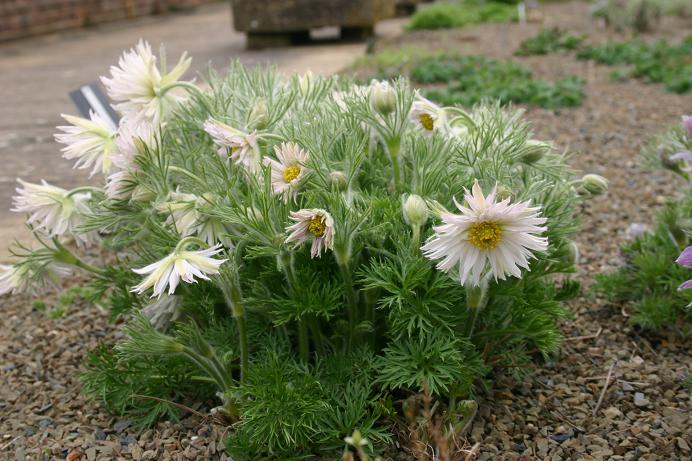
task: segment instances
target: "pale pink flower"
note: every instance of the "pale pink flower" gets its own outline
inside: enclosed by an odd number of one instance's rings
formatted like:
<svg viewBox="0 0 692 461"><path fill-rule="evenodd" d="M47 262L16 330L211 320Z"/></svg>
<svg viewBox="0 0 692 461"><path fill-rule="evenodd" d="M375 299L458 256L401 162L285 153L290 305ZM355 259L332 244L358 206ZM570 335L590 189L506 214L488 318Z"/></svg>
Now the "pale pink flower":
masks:
<svg viewBox="0 0 692 461"><path fill-rule="evenodd" d="M235 164L243 166L250 174L255 174L260 171L261 163L261 153L257 141L257 132L247 133L213 119L208 119L204 124L204 129L213 139L215 143L219 146L218 153L223 157L228 157L232 159Z"/></svg>
<svg viewBox="0 0 692 461"><path fill-rule="evenodd" d="M290 233L286 239L286 243L294 242L297 247L312 239L311 257L320 256L323 249L332 249L334 238L334 224L332 216L326 211L322 209L302 209L298 211L290 213L290 217L295 223L285 229Z"/></svg>
<svg viewBox="0 0 692 461"><path fill-rule="evenodd" d="M305 165L309 158L309 154L294 143L283 143L279 146L275 146L274 149L278 161L267 157L264 160L265 165L269 165L271 169L271 182L274 193L281 196L286 204L291 200L295 201L300 185L307 173Z"/></svg>

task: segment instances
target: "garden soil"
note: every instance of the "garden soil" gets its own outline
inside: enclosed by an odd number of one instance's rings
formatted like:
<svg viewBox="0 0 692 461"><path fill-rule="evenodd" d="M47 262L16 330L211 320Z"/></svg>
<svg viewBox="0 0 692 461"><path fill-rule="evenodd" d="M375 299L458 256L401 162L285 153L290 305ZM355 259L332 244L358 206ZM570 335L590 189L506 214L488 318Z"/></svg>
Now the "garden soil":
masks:
<svg viewBox="0 0 692 461"><path fill-rule="evenodd" d="M584 204L581 216L583 229L577 238L581 254L579 277L584 286L582 295L570 304L573 316L561 326L565 339L559 355L549 362L536 362L522 383L494 373L494 391L481 397L479 410L465 435L468 452L459 454L459 459L500 460L692 460L691 391L683 385L692 365L691 345L674 333L648 334L629 326L627 306L610 305L589 291L594 275L622 264L618 248L632 222L650 226L656 209L682 185L670 173L644 171L637 156L651 136L680 121L681 114L692 113L692 95L667 94L661 86L632 81L613 82L609 76L613 68L575 59L571 53L515 58L528 65L537 77L551 80L572 74L585 78L586 99L580 107L556 110L529 108L526 113L538 139L553 139L556 145L572 154L571 165L584 172L602 174L611 180L609 193ZM89 304L73 306L64 316L53 319L33 306L27 297L3 298L0 334L0 459L17 460L61 459L76 460L226 460L222 443L228 428L207 416L209 407L196 407L179 422L163 422L141 433L134 431L129 420L110 415L81 394L79 377L84 354L101 343L111 343L121 335L118 324L108 324L105 314ZM409 32L392 43L379 43L377 48L412 45L508 59L522 40L536 34L542 27L559 26L571 32L588 34L590 42L626 38L604 29L588 15L587 2L549 4L531 12L529 24L490 24L457 30ZM658 32L646 35L647 40L661 37L674 41L692 33L692 19L666 18ZM404 447L393 459L413 459ZM56 304L55 298L46 297L46 305Z"/></svg>

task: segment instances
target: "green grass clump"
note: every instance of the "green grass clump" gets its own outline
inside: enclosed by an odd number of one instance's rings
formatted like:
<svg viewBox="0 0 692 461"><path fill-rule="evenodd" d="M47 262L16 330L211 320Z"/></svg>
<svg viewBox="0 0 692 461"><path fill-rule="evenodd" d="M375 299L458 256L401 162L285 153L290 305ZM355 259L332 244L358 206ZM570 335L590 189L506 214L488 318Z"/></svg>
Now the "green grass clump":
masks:
<svg viewBox="0 0 692 461"><path fill-rule="evenodd" d="M608 43L586 47L577 53L577 57L581 59L589 59L609 65L628 65L627 69L617 73L619 78L631 77L643 79L647 82L664 84L667 90L676 93L684 93L692 91L692 36L689 36L678 45L670 45L664 40L648 43L638 39L620 43Z"/></svg>
<svg viewBox="0 0 692 461"><path fill-rule="evenodd" d="M420 10L412 16L408 28L413 30L422 29L433 29L456 28L487 22L503 22L516 20L517 11L515 6L504 3L499 3L479 1L464 1L466 2L439 3Z"/></svg>
<svg viewBox="0 0 692 461"><path fill-rule="evenodd" d="M584 99L583 80L575 76L571 76L552 82L534 79L530 71L521 64L511 61L502 61L479 56L438 55L421 60L412 68L410 76L416 82L423 84L447 83L447 87L424 90L425 95L441 104L471 106L485 99L496 99L504 103L523 103L548 108L579 106Z"/></svg>
<svg viewBox="0 0 692 461"><path fill-rule="evenodd" d="M684 333L690 331L689 323L685 324L685 319L690 320L692 312L687 306L692 302L692 290L679 291L678 287L684 281L690 278L690 270L675 263L683 248L690 244L689 239L678 227L678 220L692 214L692 197L687 197L678 203L669 203L658 217L655 230L623 245L621 249L626 261L625 266L611 273L602 274L597 277L596 291L607 297L610 301L626 303L632 306L631 323L646 329L677 328Z"/></svg>
<svg viewBox="0 0 692 461"><path fill-rule="evenodd" d="M573 50L579 47L583 41L585 37L571 35L558 28L544 29L537 35L526 40L521 43L515 54L520 56L535 55L543 55L556 52L562 50Z"/></svg>

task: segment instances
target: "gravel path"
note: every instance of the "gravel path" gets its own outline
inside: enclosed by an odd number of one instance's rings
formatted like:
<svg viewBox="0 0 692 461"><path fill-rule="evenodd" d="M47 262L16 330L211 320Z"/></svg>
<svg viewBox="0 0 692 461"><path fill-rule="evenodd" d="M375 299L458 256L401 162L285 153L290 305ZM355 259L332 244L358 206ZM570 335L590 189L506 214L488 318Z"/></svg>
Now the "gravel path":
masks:
<svg viewBox="0 0 692 461"><path fill-rule="evenodd" d="M651 135L678 121L681 114L692 112L692 95L671 95L657 85L646 85L637 81L611 82L608 77L611 68L575 60L571 54L557 55L518 59L530 65L536 76L552 79L571 73L585 77L587 97L582 107L556 110L528 109L527 116L533 123L538 139L554 139L557 145L575 153L572 162L576 168L604 175L611 180L610 193L587 204L582 211L583 229L578 239L582 255L581 275L586 287L583 296L571 304L575 317L562 326L566 341L556 362L536 366L534 372L521 384L498 377L493 394L486 396L468 435L469 443L481 443L481 460L692 460L692 397L682 384L692 362L690 343L667 335L642 335L628 325L620 306L609 306L587 292L593 274L619 264L618 246L631 222L649 223L663 196L673 194L679 183L666 173L647 173L638 166L637 157L641 147ZM78 377L83 355L99 343L116 339L118 325L108 325L102 313L92 306L73 307L66 316L52 321L41 311L31 310L29 299L18 297L1 299L3 317L0 335L0 459L135 459L222 459L224 427L192 416L177 424L162 423L140 435L129 430L128 422L108 415L80 394ZM462 30L408 33L396 45L423 45L508 58L521 40L535 34L542 26L533 23L526 25L486 25ZM546 26L558 25L578 33L588 33L591 40L605 40L609 36L588 19L585 2L549 5L544 10ZM692 32L692 24L669 20L657 35L675 40ZM600 409L593 414L602 393Z"/></svg>

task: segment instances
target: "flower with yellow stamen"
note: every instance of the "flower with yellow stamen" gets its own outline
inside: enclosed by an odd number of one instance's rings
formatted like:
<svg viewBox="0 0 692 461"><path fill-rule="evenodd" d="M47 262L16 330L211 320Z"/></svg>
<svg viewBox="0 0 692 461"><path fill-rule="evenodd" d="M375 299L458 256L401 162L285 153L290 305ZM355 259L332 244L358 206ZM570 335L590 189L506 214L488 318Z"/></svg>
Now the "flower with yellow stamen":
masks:
<svg viewBox="0 0 692 461"><path fill-rule="evenodd" d="M443 128L446 124L446 115L444 109L425 98L424 98L417 91L413 102L409 116L410 122L420 131L427 136L431 136L435 131Z"/></svg>
<svg viewBox="0 0 692 461"><path fill-rule="evenodd" d="M308 153L295 143L283 143L279 146L275 146L274 149L277 160L266 157L263 162L271 168L271 182L274 193L281 196L286 204L291 200L295 201L301 183L308 171L305 167L305 163L308 161L309 157Z"/></svg>
<svg viewBox="0 0 692 461"><path fill-rule="evenodd" d="M311 257L320 256L323 249L332 249L334 238L334 224L332 216L326 211L322 209L302 209L296 212L291 212L290 217L296 223L286 228L289 233L285 243L294 242L297 247L312 239Z"/></svg>
<svg viewBox="0 0 692 461"><path fill-rule="evenodd" d="M536 235L546 231L546 218L540 217L539 207L531 207L527 201L511 204L509 198L496 203L496 189L485 198L476 180L471 192L465 195L466 207L454 201L461 214L457 215L445 212L441 213L442 225L434 227L435 235L421 248L427 258L439 261L436 267L446 273L458 265L460 282L464 285L471 281L471 285L478 286L487 267L495 278L503 280L509 275L521 278L521 268L529 270L529 259L534 257L533 251L546 251L548 243L547 238Z"/></svg>

